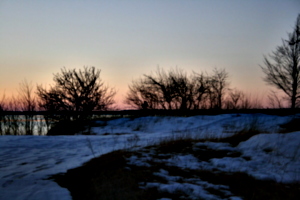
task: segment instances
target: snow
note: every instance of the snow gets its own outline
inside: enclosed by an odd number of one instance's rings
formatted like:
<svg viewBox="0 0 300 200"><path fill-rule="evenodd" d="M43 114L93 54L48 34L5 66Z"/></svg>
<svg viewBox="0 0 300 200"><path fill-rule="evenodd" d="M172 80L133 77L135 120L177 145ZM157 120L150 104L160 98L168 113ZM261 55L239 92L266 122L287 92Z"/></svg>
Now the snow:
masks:
<svg viewBox="0 0 300 200"><path fill-rule="evenodd" d="M189 136L197 138L218 138L233 135L235 131L252 123L256 124L266 134L259 134L240 144L236 147L231 147L228 143L204 142L196 144L195 148L205 146L210 149L237 151L242 153L242 157L234 157L214 158L207 161L200 161L192 155L175 155L170 159L162 159L162 162L183 168L196 169L218 169L222 171L240 171L245 172L259 179L269 179L287 183L300 181L300 132L294 132L283 134L278 133L278 125L288 121L294 116L272 116L260 114L223 114L225 115L207 116L177 117L157 117L123 118L113 120L106 122L99 122L91 131L96 135L86 136L79 135L73 136L0 136L0 199L43 199L47 200L56 199L71 199L69 191L48 179L51 175L65 172L69 169L77 167L97 156L120 149L129 148L139 149L144 146L151 145L166 138ZM168 191L185 190L191 198L218 199L218 197L207 192L204 188L211 187L230 193L225 186L213 185L201 180L187 180L183 183L176 182L180 177L169 176L168 172L163 169L155 174L165 177L169 183L147 183L146 187L157 187L162 190ZM147 153L140 158L132 156L129 161L131 165L148 166L151 152ZM228 199L236 200L241 198L232 196ZM251 160L242 158L248 156Z"/></svg>
<svg viewBox="0 0 300 200"><path fill-rule="evenodd" d="M220 185L215 185L208 183L208 182L197 179L184 179L184 183L179 183L175 181L183 182L182 181L183 177L175 176L169 176L167 171L163 170L160 170L160 172L154 173L157 176L163 177L164 178L170 182L168 184L154 183L149 183L144 187L147 188L156 187L160 190L163 191L167 191L170 193L180 192L183 193L188 194L189 198L196 199L202 198L207 199L221 199L216 196L208 193L205 189L206 188L213 188L218 190L222 190L227 192L227 195L231 195L231 193L225 189L229 189L228 186Z"/></svg>
<svg viewBox="0 0 300 200"><path fill-rule="evenodd" d="M189 198L195 199L204 198L202 199L213 200L218 200L219 198L214 195L210 194L201 186L193 184L187 183L182 183L172 182L167 184L155 183L148 183L145 188L158 187L158 189L162 191L166 191L170 193L175 193L179 192L190 193Z"/></svg>
<svg viewBox="0 0 300 200"><path fill-rule="evenodd" d="M177 164L175 165L177 166L184 169L184 168L193 169L199 169L201 164L199 162L197 158L192 155L173 155L171 159L163 160L165 162L172 166L173 165Z"/></svg>

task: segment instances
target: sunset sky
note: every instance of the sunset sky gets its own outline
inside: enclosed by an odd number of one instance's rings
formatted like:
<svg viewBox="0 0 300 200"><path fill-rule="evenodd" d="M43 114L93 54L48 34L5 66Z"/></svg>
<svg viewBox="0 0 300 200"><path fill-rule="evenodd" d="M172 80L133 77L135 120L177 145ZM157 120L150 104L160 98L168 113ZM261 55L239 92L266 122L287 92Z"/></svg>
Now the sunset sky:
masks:
<svg viewBox="0 0 300 200"><path fill-rule="evenodd" d="M263 55L269 55L277 46L282 44L281 40L287 38L287 33L292 31L300 8L300 0L218 0L131 0L87 1L56 0L46 1L0 0L0 95L4 94L8 97L15 94L20 82L25 79L35 85L40 84L47 85L52 84L53 73L59 72L62 67L71 68L80 68L84 66L94 66L102 70L101 77L109 86L116 88L117 92L116 100L120 104L124 98L129 84L133 80L155 71L158 66L165 69L178 67L190 72L211 72L213 68L225 68L229 74L231 87L239 89L254 96L266 96L270 88L262 80L263 74L259 65L263 65Z"/></svg>

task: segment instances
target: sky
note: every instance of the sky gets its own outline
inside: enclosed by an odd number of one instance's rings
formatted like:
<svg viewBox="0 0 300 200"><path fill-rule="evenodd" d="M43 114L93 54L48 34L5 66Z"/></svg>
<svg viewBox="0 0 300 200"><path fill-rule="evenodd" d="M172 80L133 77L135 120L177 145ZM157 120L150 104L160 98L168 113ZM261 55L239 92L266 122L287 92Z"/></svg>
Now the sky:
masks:
<svg viewBox="0 0 300 200"><path fill-rule="evenodd" d="M53 85L53 73L58 73L63 66L69 69L93 66L101 70L101 77L104 82L117 90L116 101L120 106L125 98L128 87L131 82L155 71L158 66L166 70L177 67L183 69L187 72L210 72L215 68L225 68L229 74L230 86L241 90L251 95L265 98L271 87L267 86L263 80L263 73L259 65L263 65L263 56L269 54L276 49L293 29L297 16L300 12L300 1L296 0L279 1L275 0L254 0L250 1L236 0L184 0L157 0L149 1L143 0L77 1L65 0L40 1L34 0L25 1L19 0L12 1L6 0L1 0L0 8L0 95L10 96L15 95L20 83L25 79L33 84Z"/></svg>

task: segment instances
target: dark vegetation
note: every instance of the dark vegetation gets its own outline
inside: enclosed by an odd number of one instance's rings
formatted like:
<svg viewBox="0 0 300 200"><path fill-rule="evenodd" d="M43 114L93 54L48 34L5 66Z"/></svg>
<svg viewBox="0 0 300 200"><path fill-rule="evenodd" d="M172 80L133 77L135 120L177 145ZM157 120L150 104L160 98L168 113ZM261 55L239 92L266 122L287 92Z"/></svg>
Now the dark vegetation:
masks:
<svg viewBox="0 0 300 200"><path fill-rule="evenodd" d="M40 84L37 88L37 94L39 98L39 106L44 110L52 112L63 111L69 113L65 115L48 115L46 120L57 120L56 124L49 130L48 135L63 135L74 134L79 132L83 132L86 127L91 116L86 114L87 113L93 111L98 111L107 110L114 102L113 98L115 94L115 91L104 84L100 78L100 70L96 70L95 67L84 67L84 70L75 70L77 69L69 70L63 68L60 73L54 74L54 79L55 85L47 89L43 88Z"/></svg>
<svg viewBox="0 0 300 200"><path fill-rule="evenodd" d="M266 133L269 131L265 130L261 130L261 128L259 128L259 123L258 118L254 117L250 120L251 121L240 127L239 128L239 129L235 131L233 135L228 137L215 139L211 139L212 141L229 143L230 145L234 147L238 145L240 142L248 140L250 138L255 135L262 133Z"/></svg>
<svg viewBox="0 0 300 200"><path fill-rule="evenodd" d="M207 141L228 143L234 147L253 136L267 131L258 129L257 120L237 131L234 135L224 138L215 138L204 140L183 137L164 140L157 144L146 147L138 151L130 150L121 150L112 152L93 159L82 166L51 177L61 186L69 189L73 199L127 199L133 200L166 198L175 199L191 199L185 192L179 190L174 193L159 190L155 187L149 188L143 188L147 182L167 183L167 180L153 173L163 169L168 171L169 175L182 177L179 182L183 183L189 178L197 178L213 184L228 186L231 195L240 196L244 199L300 199L300 183L290 184L277 183L271 180L258 180L248 174L240 172L222 172L217 169L210 171L198 169L184 169L168 165L158 160L171 158L175 154L185 155L191 154L200 161L208 161L213 158L234 157L241 157L247 160L240 152L236 151L210 149L206 146L196 145L198 143ZM38 133L42 133L42 128L46 128L48 135L72 135L77 133L90 134L89 128L95 119L91 113L113 109L115 90L106 86L100 78L100 71L93 67L85 67L81 70L68 70L64 68L58 73L54 75L54 84L48 88L38 85L35 94L31 83L24 81L20 84L19 96L6 101L4 95L0 101L0 135L33 135L35 127L40 123ZM152 74L145 74L142 78L132 81L125 102L133 108L143 111L126 111L130 112L140 112L135 117L146 115L164 115L187 116L197 114L206 114L258 112L255 108L261 108L257 100L253 100L240 90L229 87L228 74L225 69L214 69L211 74L194 72L190 75L180 69L172 69L168 71L159 68ZM286 109L261 111L277 114L288 113L295 114L300 104L300 14L296 22L293 32L288 34L288 40L282 40L282 44L268 57L264 56L264 64L261 68L265 75L264 80L269 84L285 94L288 99L291 110ZM148 160L149 166L137 166L129 164L128 159L133 156L141 158L144 153L151 152L152 159ZM290 122L280 125L282 133L300 130L300 118L295 117ZM279 98L273 90L269 96L270 103L273 107L282 108L282 102L285 98ZM229 194L208 186L204 190L221 198L229 198ZM34 112L42 110L46 112L41 120ZM6 111L18 112L24 111L23 115L7 114ZM126 114L118 114L122 117ZM134 143L135 138L131 138ZM107 118L102 121L111 119Z"/></svg>
<svg viewBox="0 0 300 200"><path fill-rule="evenodd" d="M187 139L180 139L178 140L163 141L157 145L146 147L138 151L120 150L99 157L92 160L77 168L69 170L64 174L59 174L52 177L60 186L68 188L74 200L79 199L103 199L107 200L114 199L149 199L149 200L162 198L181 199L191 199L186 192L178 190L175 194L159 190L155 187L143 188L147 182L165 183L169 182L162 177L155 175L154 172L158 172L162 169L168 172L169 176L178 176L182 178L177 182L184 183L187 178L197 178L212 184L228 186L231 195L221 190L217 190L209 186L205 188L206 191L221 198L228 198L231 196L239 196L245 199L299 199L300 195L299 184L284 184L269 180L258 180L242 172L222 172L218 170L210 171L198 169L184 169L174 166L167 165L163 162L158 161L157 159L167 159L176 154L184 155L191 154L201 161L207 161L212 158L233 157L238 157L242 154L238 152L233 152L225 150L215 150L197 145L193 145L201 140ZM142 154L151 152L152 158L147 159L150 166L136 166L128 164L128 159L132 156L142 157Z"/></svg>
<svg viewBox="0 0 300 200"><path fill-rule="evenodd" d="M214 108L215 109L219 109L223 108L223 104L225 93L229 86L228 79L228 73L224 70L215 69L212 75L206 75L203 73L199 74L195 73L189 77L182 69L171 70L166 72L162 69L158 68L155 74L149 75L144 75L144 77L139 80L133 82L129 87L129 91L126 98L126 103L138 109L165 109L170 110L174 109L185 110Z"/></svg>
<svg viewBox="0 0 300 200"><path fill-rule="evenodd" d="M300 131L300 118L298 117L294 117L293 119L288 122L284 124L282 124L280 125L281 129L281 132L284 133L292 132L296 131Z"/></svg>
<svg viewBox="0 0 300 200"><path fill-rule="evenodd" d="M73 199L103 199L107 200L116 199L146 199L148 200L164 198L177 199L193 199L184 191L180 190L171 192L160 190L156 187L145 187L147 182L168 184L168 180L161 176L154 174L162 169L168 172L168 176L180 177L177 182L180 183L186 183L188 179L198 179L216 185L222 185L227 187L226 192L222 189L217 189L208 185L203 188L208 192L221 198L228 198L231 196L238 196L244 199L255 199L259 200L263 199L274 199L279 200L288 199L295 200L300 198L300 183L287 184L279 183L272 180L258 180L248 174L241 172L227 172L221 171L217 168L212 170L182 168L165 164L161 159L170 159L175 155L192 155L200 161L208 161L213 158L234 157L240 157L246 160L251 160L251 157L244 157L241 152L230 150L218 150L209 148L205 143L207 141L228 143L232 146L236 146L240 143L255 135L266 131L258 129L259 123L256 118L252 118L244 127L239 127L233 136L222 138L199 139L180 134L176 136L163 139L159 142L137 150L120 150L109 153L93 159L80 167L69 170L65 173L55 175L49 178L55 180L59 185L68 189L71 193ZM148 166L138 166L130 164L128 160L132 155L140 159L146 156L147 160ZM286 130L294 130L299 119L294 117L291 121L281 125Z"/></svg>
<svg viewBox="0 0 300 200"><path fill-rule="evenodd" d="M275 51L268 57L264 56L264 62L265 66L261 68L265 74L265 78L264 79L267 83L284 92L290 102L290 107L293 109L299 106L300 100L300 13L297 18L295 26L293 32L289 33L287 40L282 40L282 45L277 47ZM273 98L274 101L276 98Z"/></svg>
<svg viewBox="0 0 300 200"><path fill-rule="evenodd" d="M216 139L213 141L224 142L231 144L234 147L238 145L241 141L245 141L252 137L253 136L261 133L261 131L257 129L253 128L245 128L243 129L238 131L232 136L226 138Z"/></svg>
<svg viewBox="0 0 300 200"><path fill-rule="evenodd" d="M4 111L0 112L0 135L27 135L25 134L31 135L35 127L35 134L40 135L56 135L93 134L89 131L91 127L101 126L105 126L106 122L114 119L126 117L127 118L135 118L147 116L176 116L185 117L199 115L209 115L232 114L240 115L238 114L255 114L259 113L263 114L285 116L298 114L300 109L244 109L236 110L232 109L212 110L208 109L202 110L188 110L184 111L178 110L158 110L153 109L149 110L134 110L112 111L95 111L84 113L85 118L80 120L67 120L74 115L78 116L83 114L80 112L73 113L60 111L61 112L33 111L34 112ZM291 123L293 124L294 128L289 125L289 129L285 130L285 124L281 125L282 129L282 132L299 131L298 118L295 117ZM257 132L253 126L245 126L244 130L240 130L240 134L243 135L243 132L248 132L249 128L251 132ZM31 131L26 131L26 127L31 127ZM32 117L32 121L28 120L28 117ZM26 123L30 124L32 126L26 126Z"/></svg>
<svg viewBox="0 0 300 200"><path fill-rule="evenodd" d="M40 84L37 88L37 94L40 101L39 106L45 110L50 111L74 111L76 112L81 111L86 112L98 110L106 110L114 103L113 98L115 94L115 91L104 85L104 84L100 78L100 70L96 70L95 67L84 67L83 70L75 70L77 69L69 70L63 68L60 73L54 74L54 79L55 85L50 87L49 89L45 89ZM86 116L78 115L80 116L74 115L75 116L70 116L70 120L75 120L79 118L83 118Z"/></svg>
<svg viewBox="0 0 300 200"><path fill-rule="evenodd" d="M104 85L103 81L100 78L100 70L98 70L94 67L84 67L83 70L68 70L65 68L61 69L61 73L54 74L54 85L47 88L38 84L36 94L34 96L32 84L25 81L20 85L19 98L12 98L7 104L4 97L0 102L0 135L34 135L33 131L35 127L40 128L46 128L49 132L50 135L60 135L58 134L68 135L83 131L91 118L90 112L108 110L109 108L114 102L113 98L115 94L115 90ZM20 115L8 114L1 114L6 112L4 111L26 111ZM37 111L46 111L46 114L42 114L42 118L37 119L35 114L32 114ZM37 132L41 134L42 130Z"/></svg>
<svg viewBox="0 0 300 200"><path fill-rule="evenodd" d="M70 69L62 68L60 73L56 73L53 78L54 84L47 87L38 84L35 92L33 86L30 82L24 81L20 84L19 95L8 100L3 96L0 101L0 135L25 135L42 134L42 132L72 134L77 131L73 130L68 133L64 130L63 123L67 125L76 124L79 132L84 132L88 120L92 120L91 112L100 111L115 110L113 97L116 93L114 88L107 87L100 77L100 70L93 67L83 67L83 69ZM256 99L235 88L230 88L229 75L225 69L215 68L211 73L203 72L193 72L189 75L183 70L178 68L167 71L159 68L152 74L144 74L142 78L134 80L130 85L125 101L131 108L143 110L143 115L151 115L150 109L161 112L165 110L178 111L170 115L188 116L203 110L201 114L219 114L226 110L236 111L261 109L260 100ZM264 80L279 91L283 92L285 96L279 97L275 91L271 91L268 97L271 108L283 108L287 99L293 114L298 111L300 95L300 68L299 64L300 56L300 14L293 30L288 36L288 40L282 40L283 44L276 49L269 57L264 56L264 64L261 68L265 75ZM13 112L20 111L25 111L22 117L15 115L6 115L7 111ZM47 111L39 119L35 114L31 114L36 111ZM68 112L68 114L56 114L59 112Z"/></svg>

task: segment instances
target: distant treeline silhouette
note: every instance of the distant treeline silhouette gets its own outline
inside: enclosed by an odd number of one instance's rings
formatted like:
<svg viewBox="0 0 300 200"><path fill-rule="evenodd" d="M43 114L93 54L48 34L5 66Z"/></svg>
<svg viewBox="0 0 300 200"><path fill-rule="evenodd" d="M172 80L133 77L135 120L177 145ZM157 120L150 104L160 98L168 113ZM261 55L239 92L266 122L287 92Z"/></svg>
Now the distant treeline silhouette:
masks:
<svg viewBox="0 0 300 200"><path fill-rule="evenodd" d="M213 109L220 109L224 108L229 109L242 109L250 108L254 105L247 99L244 93L235 89L233 90L229 88L228 73L223 69L214 69L212 74L210 75L206 73L198 73L194 72L190 75L189 75L181 69L172 69L167 72L159 67L154 74L149 75L145 75L141 78L132 82L132 83L129 87L129 91L126 97L126 103L137 109L155 109L178 110ZM226 93L229 94L225 100Z"/></svg>
<svg viewBox="0 0 300 200"><path fill-rule="evenodd" d="M101 70L94 67L90 67L85 66L81 70L62 68L60 73L54 74L54 84L48 88L41 85L37 86L35 91L31 82L23 81L20 85L18 96L6 99L4 94L0 101L0 134L7 133L17 133L18 127L14 125L16 115L3 114L8 111L29 111L23 118L24 124L21 129L25 134L32 135L35 128L34 122L37 121L36 115L30 114L35 111L46 111L51 114L43 115L47 129L51 128L51 121L71 121L88 120L90 117L89 112L98 111L116 110L114 98L116 90L105 85L100 76ZM144 74L143 77L132 81L124 101L131 109L146 110L178 110L182 112L197 110L248 109L263 108L259 99L252 99L242 91L234 88L230 88L229 79L229 75L225 69L221 69L215 68L211 73L201 72L193 72L190 74L179 68L167 70L158 67L157 70L150 74ZM266 83L271 85L284 94L284 96L279 96L276 91L271 90L268 96L269 102L268 108L284 108L285 102L289 102L289 108L294 109L300 107L300 13L297 18L295 26L292 32L288 34L288 39L282 41L282 45L277 47L270 56L264 56L264 66L261 66L262 70L265 75L264 79ZM72 114L60 115L53 114L61 111L73 113Z"/></svg>
<svg viewBox="0 0 300 200"><path fill-rule="evenodd" d="M209 109L240 109L261 108L259 100L251 100L251 97L237 89L231 89L229 86L228 74L225 69L214 69L211 74L203 72L200 73L194 72L189 76L184 70L178 68L167 71L158 67L154 74L145 75L141 78L133 81L129 86L129 90L124 101L132 109L144 109L186 110ZM57 112L61 111L78 112L104 111L109 110L116 110L114 104L115 89L109 87L104 84L100 77L100 70L93 67L84 67L78 70L62 68L60 73L54 74L54 84L47 88L40 85L38 85L35 92L31 82L24 81L20 83L19 95L8 100L3 96L0 102L0 111L42 111Z"/></svg>

